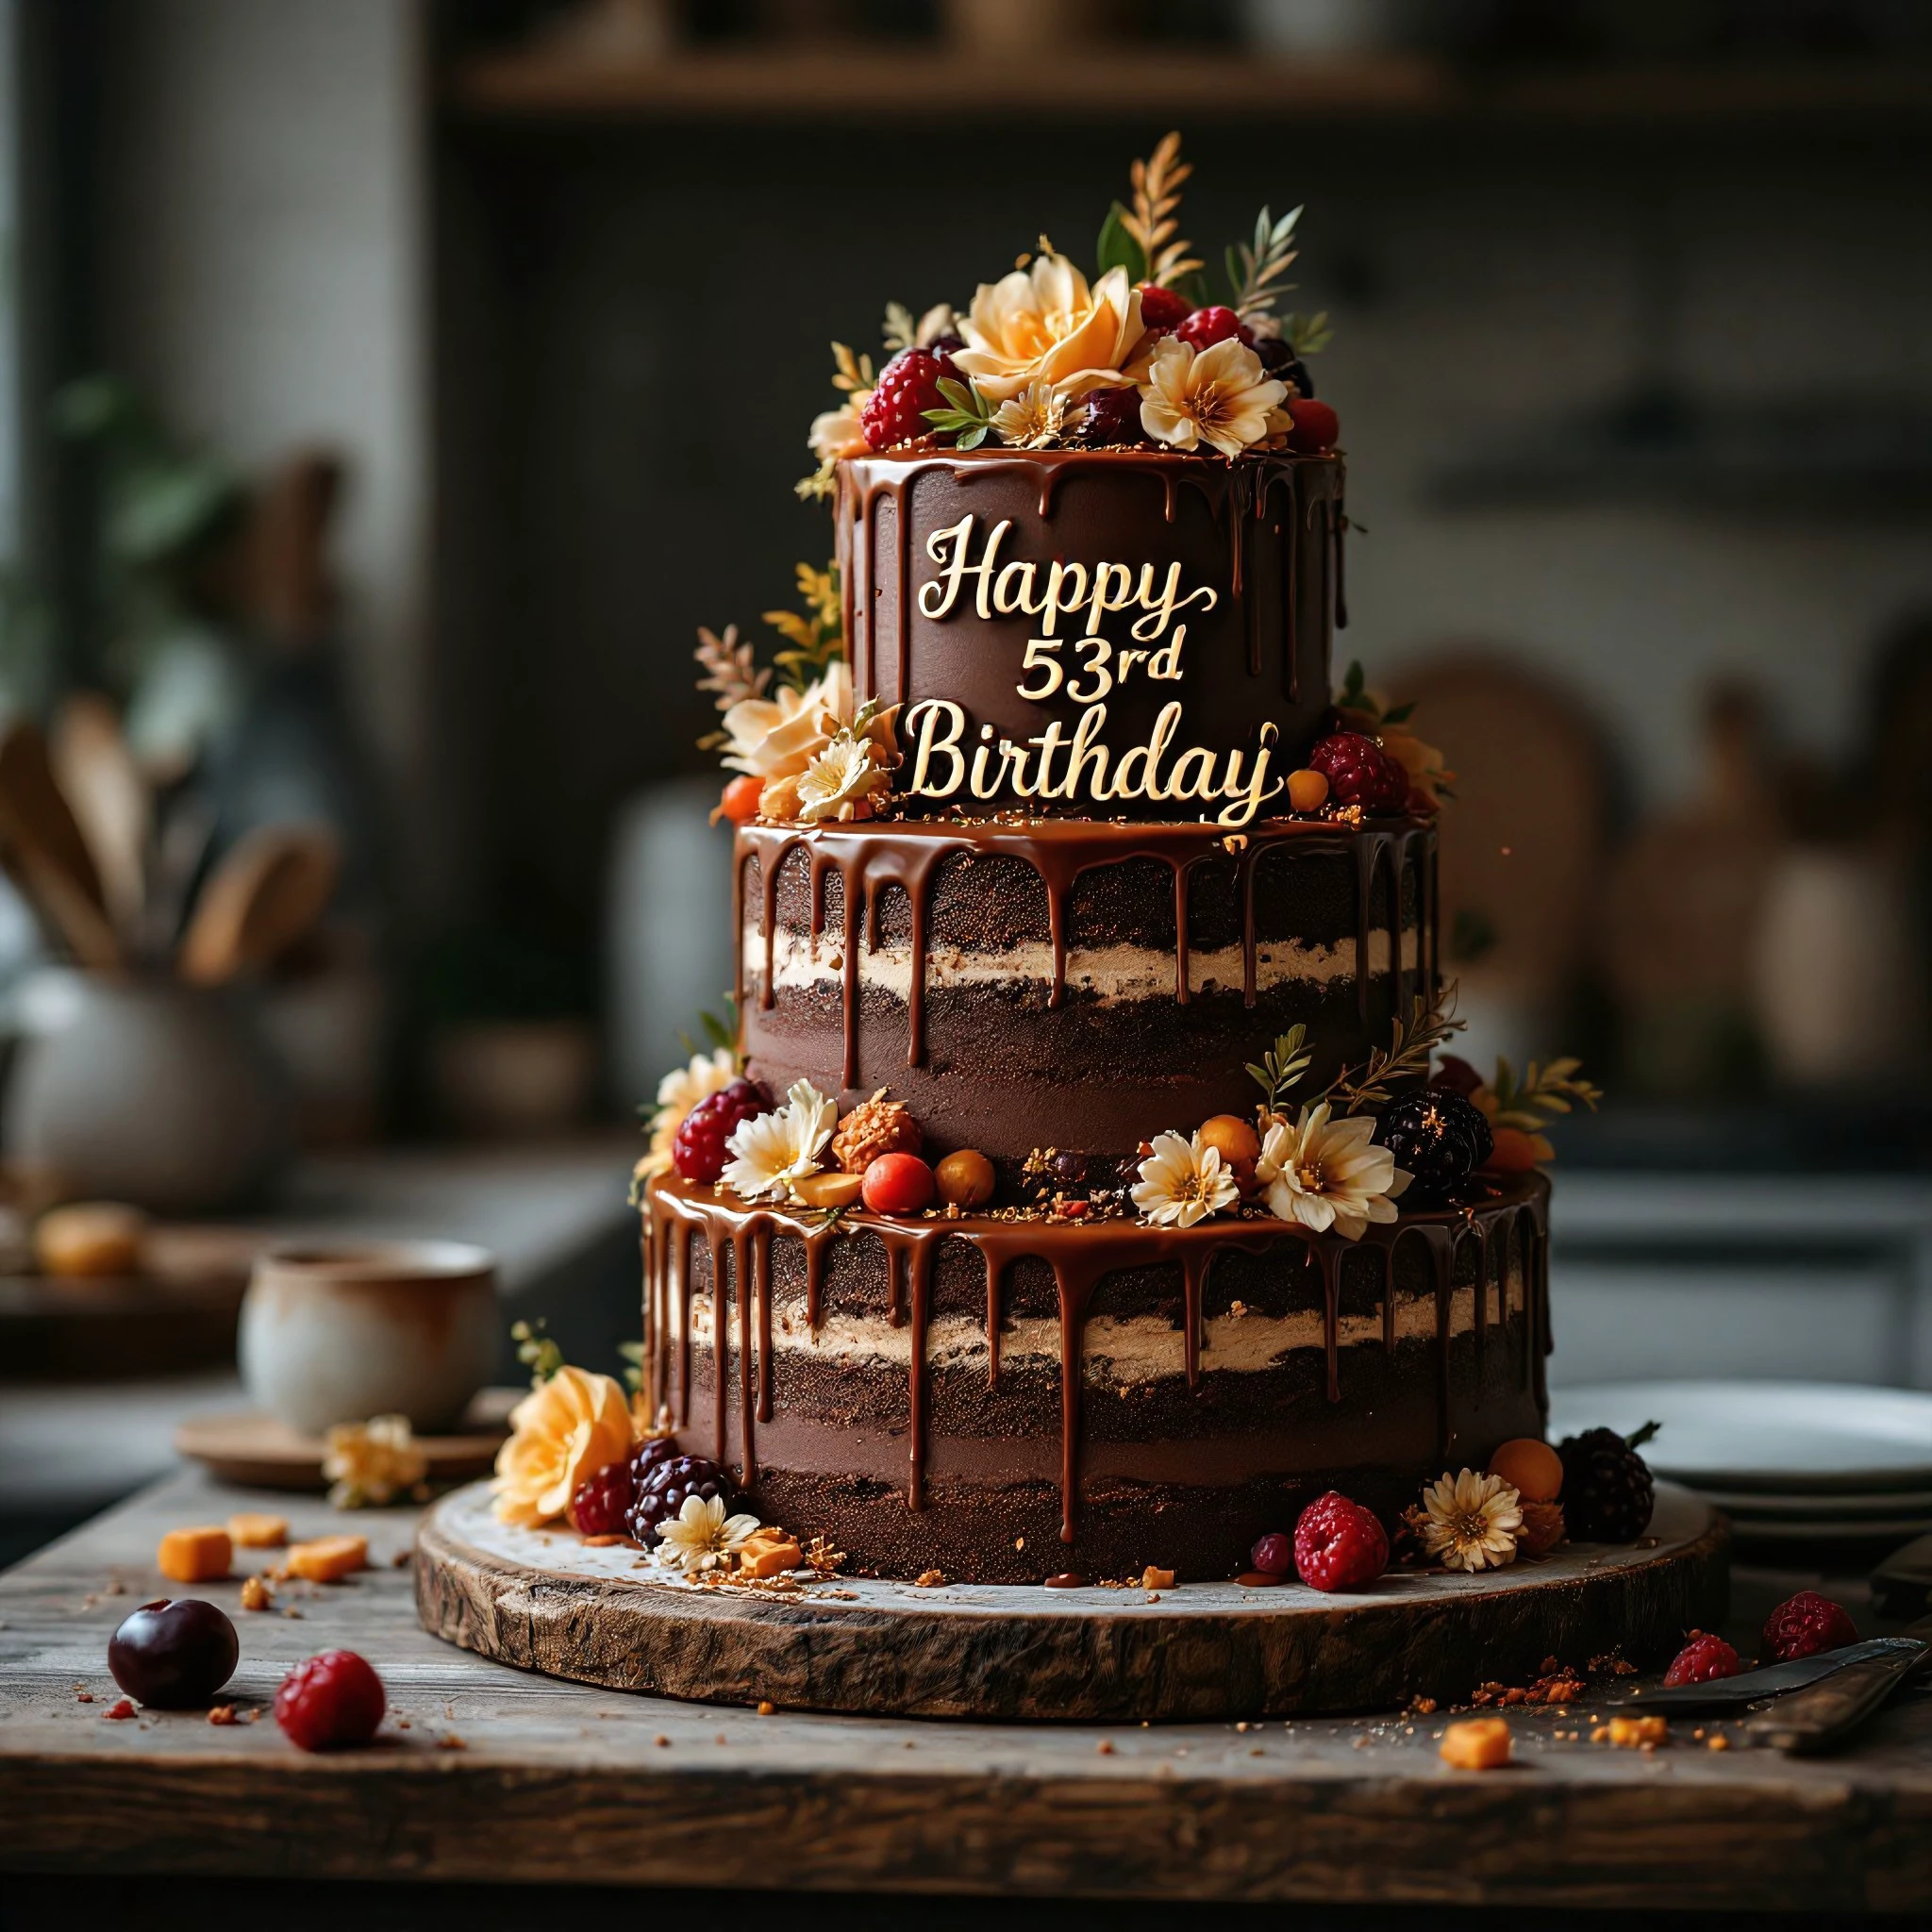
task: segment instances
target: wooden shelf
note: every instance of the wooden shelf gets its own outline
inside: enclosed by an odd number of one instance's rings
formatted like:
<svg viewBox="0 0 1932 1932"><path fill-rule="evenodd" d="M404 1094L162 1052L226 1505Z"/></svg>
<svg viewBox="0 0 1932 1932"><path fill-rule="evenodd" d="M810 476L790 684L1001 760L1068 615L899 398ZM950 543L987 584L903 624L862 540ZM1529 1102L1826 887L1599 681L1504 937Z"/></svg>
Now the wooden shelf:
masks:
<svg viewBox="0 0 1932 1932"><path fill-rule="evenodd" d="M854 124L875 118L1032 116L1096 120L1156 114L1391 125L1456 122L1477 127L1774 126L1932 133L1932 66L1906 63L1501 71L1478 77L1421 55L1295 62L1229 52L1103 46L1050 60L1007 61L940 48L741 46L691 49L652 63L599 64L569 53L530 50L469 58L449 75L447 105L460 117L488 122L590 122L806 119Z"/></svg>

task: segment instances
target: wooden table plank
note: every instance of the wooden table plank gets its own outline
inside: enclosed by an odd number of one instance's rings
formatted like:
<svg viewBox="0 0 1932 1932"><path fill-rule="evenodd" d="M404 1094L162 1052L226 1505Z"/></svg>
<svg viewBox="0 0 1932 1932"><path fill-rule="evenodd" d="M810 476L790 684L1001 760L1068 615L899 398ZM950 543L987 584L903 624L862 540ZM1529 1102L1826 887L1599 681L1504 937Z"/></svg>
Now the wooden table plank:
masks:
<svg viewBox="0 0 1932 1932"><path fill-rule="evenodd" d="M1435 1720L1374 1719L1102 1729L814 1718L674 1704L530 1677L443 1645L416 1627L408 1570L387 1566L409 1547L414 1512L366 1512L358 1521L381 1567L345 1586L282 1592L300 1617L240 1612L237 1582L201 1588L236 1616L244 1657L231 1691L244 1710L262 1710L291 1662L335 1643L362 1650L385 1675L397 1719L376 1748L320 1758L295 1753L268 1719L235 1729L168 1712L111 1724L104 1645L118 1618L163 1587L150 1565L158 1532L256 1502L291 1513L299 1534L342 1525L319 1500L249 1497L189 1474L157 1486L0 1579L0 1870L395 1878L636 1882L1182 1898L1899 1910L1932 1908L1932 1695L1890 1711L1848 1757L1799 1762L1743 1747L1714 1754L1687 1735L1651 1757L1553 1740L1590 1711L1513 1713L1520 1762L1505 1774L1453 1774L1435 1757Z"/></svg>

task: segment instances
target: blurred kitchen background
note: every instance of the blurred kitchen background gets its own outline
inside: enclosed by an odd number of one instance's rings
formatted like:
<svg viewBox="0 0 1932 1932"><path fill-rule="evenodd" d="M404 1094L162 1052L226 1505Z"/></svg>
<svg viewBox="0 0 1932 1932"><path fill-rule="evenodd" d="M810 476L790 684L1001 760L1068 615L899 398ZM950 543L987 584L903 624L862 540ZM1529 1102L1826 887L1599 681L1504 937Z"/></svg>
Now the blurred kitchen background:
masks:
<svg viewBox="0 0 1932 1932"><path fill-rule="evenodd" d="M1579 1051L1610 1099L1558 1130L1555 1377L1776 1373L1932 1387L1932 9L1907 0L0 0L0 706L47 728L55 774L149 837L163 893L226 875L242 907L202 980L248 982L273 1076L178 987L75 971L18 898L0 900L13 1274L0 1281L0 1462L13 1464L95 1389L122 1431L58 1495L18 1480L0 1504L16 1544L134 1480L189 1396L220 1391L236 1254L265 1228L375 1228L479 1240L504 1256L507 1299L597 1367L636 1326L636 1235L623 1199L641 1103L728 982L725 851L690 653L697 625L752 626L830 546L824 512L793 497L835 338L873 348L882 303L964 300L1044 230L1079 258L1134 156L1176 125L1194 162L1186 229L1213 242L1303 201L1299 302L1336 326L1315 373L1351 458L1350 626L1341 641L1462 774L1443 832L1445 891L1473 1057ZM28 1224L45 1188L137 1199L185 1242L166 1322L44 1281ZM0 819L32 818L36 778L0 757Z"/></svg>

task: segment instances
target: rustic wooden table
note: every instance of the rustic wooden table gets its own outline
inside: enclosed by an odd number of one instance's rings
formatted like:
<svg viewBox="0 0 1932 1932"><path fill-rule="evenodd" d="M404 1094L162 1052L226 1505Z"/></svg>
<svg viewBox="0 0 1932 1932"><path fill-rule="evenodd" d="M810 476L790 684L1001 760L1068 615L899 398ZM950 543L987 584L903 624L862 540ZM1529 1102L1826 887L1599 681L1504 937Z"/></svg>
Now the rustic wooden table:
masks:
<svg viewBox="0 0 1932 1932"><path fill-rule="evenodd" d="M1932 1910L1932 1696L1923 1692L1884 1715L1850 1755L1804 1762L1740 1746L1718 1753L1682 1724L1654 1755L1559 1740L1601 1706L1511 1713L1518 1762L1499 1774L1454 1774L1436 1756L1441 1717L1147 1727L1030 1727L774 1715L625 1695L527 1675L447 1646L418 1628L408 1563L414 1512L365 1512L375 1569L336 1588L284 1587L277 1611L242 1612L239 1581L199 1587L236 1618L243 1657L230 1691L247 1724L217 1728L193 1712L105 1720L117 1693L104 1665L108 1635L130 1607L167 1590L151 1566L158 1533L255 1503L291 1512L299 1535L344 1525L319 1499L257 1498L186 1474L158 1485L0 1578L0 1873L613 1883L1077 1895L1138 1902L1204 1899L1835 1910ZM300 1657L339 1644L365 1653L388 1682L393 1716L375 1748L307 1757L287 1744L265 1709L281 1674Z"/></svg>

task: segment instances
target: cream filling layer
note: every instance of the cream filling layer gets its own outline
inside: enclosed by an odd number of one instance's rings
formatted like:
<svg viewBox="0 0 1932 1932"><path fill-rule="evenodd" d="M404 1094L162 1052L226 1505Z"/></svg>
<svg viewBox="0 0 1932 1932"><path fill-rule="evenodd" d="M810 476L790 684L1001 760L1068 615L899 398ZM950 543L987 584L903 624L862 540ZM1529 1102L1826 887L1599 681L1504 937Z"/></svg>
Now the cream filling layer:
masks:
<svg viewBox="0 0 1932 1932"><path fill-rule="evenodd" d="M1108 1004L1173 997L1177 980L1172 950L1120 945L1094 949L1069 948L1066 958L1065 985ZM925 958L926 990L1033 981L1049 985L1053 977L1053 949L1045 942L1027 941L1005 951L979 953L929 944ZM1332 947L1273 941L1257 948L1256 975L1258 989L1291 981L1321 985L1356 976L1356 941L1350 935ZM774 941L773 986L795 989L842 981L842 935L824 931L815 938L781 930ZM859 982L907 1001L912 989L912 957L909 945L888 945L869 952L860 941ZM1239 946L1190 952L1188 978L1191 992L1243 988L1244 949ZM740 937L747 973L763 976L765 940L750 921ZM1392 954L1390 934L1379 927L1370 937L1367 955L1370 974L1388 974ZM1420 931L1410 927L1403 932L1403 970L1420 969Z"/></svg>
<svg viewBox="0 0 1932 1932"><path fill-rule="evenodd" d="M813 1330L803 1301L785 1301L773 1308L774 1349L843 1366L883 1365L908 1372L913 1359L910 1323L894 1326L883 1317L824 1316ZM1083 1324L1082 1357L1086 1380L1131 1386L1183 1375L1186 1368L1183 1332L1164 1317L1149 1315L1118 1318L1101 1315ZM1325 1347L1324 1317L1312 1308L1279 1317L1230 1312L1204 1322L1199 1363L1203 1371L1257 1373L1271 1369L1294 1351ZM973 1315L946 1315L928 1322L925 1355L929 1369L984 1368L989 1355L985 1323ZM1001 1363L1060 1362L1060 1324L1051 1318L1023 1318L1001 1326ZM1395 1340L1435 1340L1439 1319L1434 1294L1398 1296L1395 1306ZM1492 1329L1524 1307L1521 1271L1512 1266L1504 1293L1493 1281L1485 1286L1485 1325ZM1343 1313L1337 1324L1339 1347L1384 1346L1384 1321L1379 1309L1368 1315ZM1450 1296L1450 1336L1473 1334L1476 1324L1476 1290L1464 1285ZM711 1297L698 1291L691 1297L692 1343L700 1351L714 1347ZM670 1332L675 1341L677 1311L674 1301Z"/></svg>

